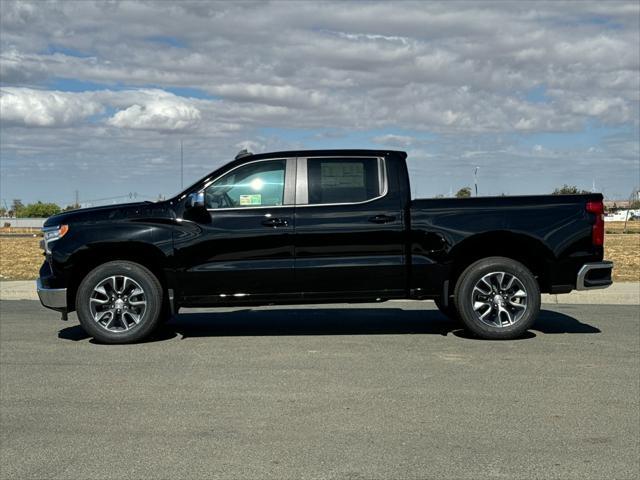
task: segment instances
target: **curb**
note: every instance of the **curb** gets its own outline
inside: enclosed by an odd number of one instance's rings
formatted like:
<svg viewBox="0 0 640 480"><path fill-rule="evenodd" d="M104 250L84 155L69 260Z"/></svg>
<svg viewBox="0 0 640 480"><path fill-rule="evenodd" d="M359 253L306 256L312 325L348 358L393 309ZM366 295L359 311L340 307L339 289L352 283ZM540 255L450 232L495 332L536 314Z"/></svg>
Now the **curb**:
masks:
<svg viewBox="0 0 640 480"><path fill-rule="evenodd" d="M640 305L640 282L626 282L624 283L614 283L610 288L587 291L575 291L568 294L556 295L542 294L542 304L590 304L613 305ZM0 281L0 300L38 300L34 279L26 281Z"/></svg>
<svg viewBox="0 0 640 480"><path fill-rule="evenodd" d="M568 294L555 295L547 294L543 294L541 299L543 304L584 304L617 305L640 305L640 282L630 282L626 283L617 283L606 289L599 289L588 291L574 291Z"/></svg>

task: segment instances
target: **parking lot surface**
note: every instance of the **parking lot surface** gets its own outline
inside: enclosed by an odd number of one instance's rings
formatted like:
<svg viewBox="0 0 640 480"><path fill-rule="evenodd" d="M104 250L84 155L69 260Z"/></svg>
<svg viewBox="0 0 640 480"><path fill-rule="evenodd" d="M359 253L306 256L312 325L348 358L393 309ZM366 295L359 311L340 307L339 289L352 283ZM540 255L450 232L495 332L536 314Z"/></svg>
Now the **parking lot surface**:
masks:
<svg viewBox="0 0 640 480"><path fill-rule="evenodd" d="M640 322L638 306L546 305L531 334L517 341L494 342L471 339L427 302L393 302L377 305L328 305L298 308L275 307L243 310L188 311L162 328L153 340L139 345L111 346L96 344L85 335L73 315L66 323L34 301L1 301L0 306L0 478L14 478L240 478L244 479L481 478L637 478L640 473Z"/></svg>

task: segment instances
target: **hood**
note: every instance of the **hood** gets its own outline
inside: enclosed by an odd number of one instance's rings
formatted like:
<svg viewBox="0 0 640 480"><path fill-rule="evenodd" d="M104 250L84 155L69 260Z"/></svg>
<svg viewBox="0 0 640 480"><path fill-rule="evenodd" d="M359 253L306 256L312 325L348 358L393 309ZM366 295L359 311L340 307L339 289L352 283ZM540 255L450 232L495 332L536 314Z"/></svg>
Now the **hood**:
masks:
<svg viewBox="0 0 640 480"><path fill-rule="evenodd" d="M159 205L152 202L138 202L134 203L130 203L88 208L66 211L50 217L44 222L44 227L55 226L65 224L72 224L116 220L134 217L142 215L148 215L149 206L150 207Z"/></svg>

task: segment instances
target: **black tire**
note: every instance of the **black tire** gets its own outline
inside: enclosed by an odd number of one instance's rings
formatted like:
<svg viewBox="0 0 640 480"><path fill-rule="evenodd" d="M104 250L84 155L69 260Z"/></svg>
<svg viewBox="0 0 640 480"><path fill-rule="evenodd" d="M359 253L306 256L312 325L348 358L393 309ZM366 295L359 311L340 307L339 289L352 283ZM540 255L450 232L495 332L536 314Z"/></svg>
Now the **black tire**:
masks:
<svg viewBox="0 0 640 480"><path fill-rule="evenodd" d="M76 311L81 325L89 335L100 342L111 344L121 344L137 342L149 336L159 324L163 307L163 289L158 279L152 272L142 265L128 261L111 261L97 267L87 274L80 284L76 296ZM140 312L138 323L135 323L132 316L119 315L114 318L111 329L121 327L119 331L110 331L102 322L106 323L115 313L105 314L106 320L96 321L92 312L92 295L102 302L104 301L101 293L94 293L97 286L110 277L126 277L136 283L143 292L143 297L137 296L137 300L143 299L145 303L144 311L132 309L141 307L126 306L131 313ZM113 297L106 296L109 303ZM105 306L106 310L110 308L110 304ZM132 301L131 306L135 303L142 303ZM104 307L98 304L99 309ZM121 286L124 293L125 287Z"/></svg>
<svg viewBox="0 0 640 480"><path fill-rule="evenodd" d="M460 319L459 314L455 306L453 299L451 298L447 306L444 305L441 299L433 300L441 313L451 320L458 322Z"/></svg>
<svg viewBox="0 0 640 480"><path fill-rule="evenodd" d="M486 339L513 339L519 337L532 326L540 311L540 289L536 279L529 269L517 261L503 257L490 257L475 262L465 269L457 281L454 293L455 297L455 304L461 319L467 329L479 337ZM516 277L511 287L503 291L499 290L508 283L511 277ZM480 306L478 310L473 309L476 303ZM525 297L520 292L524 289ZM480 318L486 314L485 320ZM498 285L492 288L490 284ZM490 293L484 295L484 290ZM481 288L475 289L478 284Z"/></svg>

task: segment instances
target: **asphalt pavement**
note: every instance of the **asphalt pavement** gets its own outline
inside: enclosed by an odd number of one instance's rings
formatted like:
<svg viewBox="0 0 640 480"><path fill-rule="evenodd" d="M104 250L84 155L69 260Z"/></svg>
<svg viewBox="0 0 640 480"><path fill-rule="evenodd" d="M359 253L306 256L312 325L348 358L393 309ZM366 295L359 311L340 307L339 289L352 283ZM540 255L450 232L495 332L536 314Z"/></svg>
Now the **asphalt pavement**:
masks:
<svg viewBox="0 0 640 480"><path fill-rule="evenodd" d="M161 479L230 478L246 479L485 478L637 479L640 474L640 315L638 306L546 305L534 329L522 339L507 342L474 340L441 315L430 302L391 302L382 304L306 306L299 308L220 309L212 312L188 311L170 322L148 343L123 346L99 345L88 338L72 315L67 323L34 301L0 301L0 479L83 478Z"/></svg>

